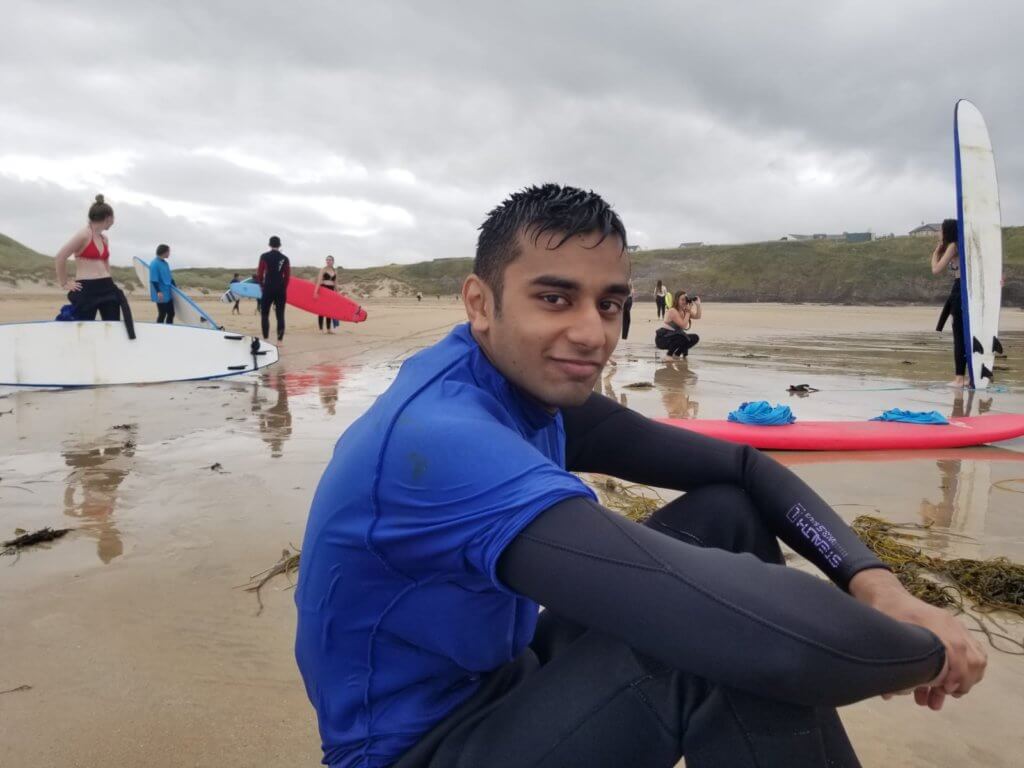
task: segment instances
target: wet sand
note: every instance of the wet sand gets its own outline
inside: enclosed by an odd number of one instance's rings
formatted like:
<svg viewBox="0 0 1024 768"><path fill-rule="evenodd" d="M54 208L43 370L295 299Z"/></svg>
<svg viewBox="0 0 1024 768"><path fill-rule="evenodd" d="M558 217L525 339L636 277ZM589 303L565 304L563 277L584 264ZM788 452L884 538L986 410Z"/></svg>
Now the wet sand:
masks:
<svg viewBox="0 0 1024 768"><path fill-rule="evenodd" d="M268 584L260 616L254 596L235 588L276 560L285 546L299 544L312 493L339 433L388 385L404 357L437 339L464 317L460 303L430 299L366 301L370 321L321 336L310 315L291 310L281 363L264 373L224 381L67 391L1 391L0 409L0 537L46 525L76 529L63 539L0 561L0 692L26 685L32 689L0 694L0 765L316 766L320 754L315 722L292 658L294 611L284 578ZM800 418L867 418L891 407L959 413L1024 412L1024 369L1018 373L1015 351L1024 347L1024 313L1004 311L1005 391L970 397L936 385L948 379L950 339L932 332L937 309L710 304L696 331L703 337L688 363L665 363L653 349L654 307L637 306L630 339L622 344L600 385L604 392L651 416L720 418L745 399L789 403ZM1019 495L992 484L1024 475L1024 439L993 448L892 454L788 454L782 457L848 519L872 509L896 521L930 521L974 538L958 544L938 535L935 545L973 556L1005 555L1024 561L1024 529ZM936 715L905 700L867 702L842 710L865 766L1016 766L1024 745L1018 722L1024 698L1024 659L990 651L989 675L978 691ZM55 299L8 293L0 297L0 322L53 317ZM227 304L203 303L233 330L253 333L257 326L251 301L233 318ZM792 383L809 383L822 390L804 399L784 391ZM1003 622L1010 635L1024 636L1024 625ZM147 319L152 308L135 301L137 319ZM635 382L653 382L651 390L628 389Z"/></svg>

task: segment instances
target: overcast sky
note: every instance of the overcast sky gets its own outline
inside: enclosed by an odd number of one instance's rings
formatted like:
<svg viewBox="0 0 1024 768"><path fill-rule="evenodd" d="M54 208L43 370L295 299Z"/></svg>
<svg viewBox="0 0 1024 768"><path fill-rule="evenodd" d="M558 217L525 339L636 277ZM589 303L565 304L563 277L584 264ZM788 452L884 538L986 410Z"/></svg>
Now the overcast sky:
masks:
<svg viewBox="0 0 1024 768"><path fill-rule="evenodd" d="M593 188L616 206L634 244L654 248L691 240L719 243L775 239L787 233L861 231L902 234L921 223L955 215L952 120L956 98L971 98L986 116L996 153L1004 224L1024 224L1024 149L1021 145L1024 3L915 1L665 2L383 2L244 0L189 2L16 0L5 5L0 64L0 232L50 255L82 224L93 195L102 191L115 208L118 223L110 233L113 261L122 265L168 241L176 265L253 266L269 235L279 234L294 264L319 264L328 252L349 267L472 255L480 220L505 194L526 184L553 181Z"/></svg>

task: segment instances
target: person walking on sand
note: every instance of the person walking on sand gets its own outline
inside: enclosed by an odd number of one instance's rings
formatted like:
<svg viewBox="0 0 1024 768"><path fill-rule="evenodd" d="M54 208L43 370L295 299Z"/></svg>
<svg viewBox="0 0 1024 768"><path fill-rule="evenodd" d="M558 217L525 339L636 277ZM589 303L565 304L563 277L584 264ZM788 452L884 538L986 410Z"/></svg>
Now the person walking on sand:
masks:
<svg viewBox="0 0 1024 768"><path fill-rule="evenodd" d="M664 317L666 310L666 293L667 291L661 279L657 280L655 295L655 300L658 320Z"/></svg>
<svg viewBox="0 0 1024 768"><path fill-rule="evenodd" d="M332 255L328 255L325 260L325 264L319 272L313 293L314 299L319 295L319 291L323 288L332 292L336 292L337 273L334 266L334 259ZM322 333L333 334L333 325L334 321L330 317L322 316L318 316L318 327Z"/></svg>
<svg viewBox="0 0 1024 768"><path fill-rule="evenodd" d="M960 262L958 248L958 223L956 219L947 219L942 222L939 240L931 256L931 272L937 276L947 269L953 280L951 290L940 315L936 330L943 332L947 318L952 317L953 351L955 379L949 384L954 387L961 388L965 387L967 359L965 348L964 329L962 309Z"/></svg>
<svg viewBox="0 0 1024 768"><path fill-rule="evenodd" d="M126 316L126 323L130 322L130 309L123 293L114 283L109 266L110 250L105 232L114 225L114 212L102 194L98 194L89 209L87 226L75 233L55 256L55 268L58 285L68 292L68 299L74 308L74 318L80 320L95 320L97 313L103 321L116 321L120 319L123 310ZM75 257L75 280L69 279L67 262L70 257Z"/></svg>
<svg viewBox="0 0 1024 768"><path fill-rule="evenodd" d="M336 768L557 768L668 768L685 756L687 768L853 768L860 764L834 707L913 688L918 703L939 710L948 694L963 696L984 676L985 652L954 615L912 597L830 506L793 472L758 450L655 422L593 391L618 341L630 274L625 225L597 193L549 183L516 192L492 210L480 229L473 269L461 289L468 322L405 361L392 384L341 436L316 490L305 531L298 579L295 654L309 700L316 709L324 764ZM574 472L593 472L686 492L641 524L606 508ZM779 540L798 552L834 583L786 566Z"/></svg>
<svg viewBox="0 0 1024 768"><path fill-rule="evenodd" d="M150 298L157 306L157 323L173 324L175 314L172 291L173 281L170 267L167 261L170 255L170 246L161 243L156 250L156 257L151 263L149 269L149 278Z"/></svg>
<svg viewBox="0 0 1024 768"><path fill-rule="evenodd" d="M232 294L234 299L234 302L231 310L232 314L240 314L240 298L236 295ZM240 281L240 273L234 273L231 283L236 283Z"/></svg>
<svg viewBox="0 0 1024 768"><path fill-rule="evenodd" d="M261 287L262 294L260 306L262 336L265 341L269 336L269 313L272 306L275 312L277 331L277 341L282 343L285 332L285 306L287 289L290 278L290 262L287 256L280 252L281 242L279 236L271 236L268 242L270 250L261 255L256 278Z"/></svg>

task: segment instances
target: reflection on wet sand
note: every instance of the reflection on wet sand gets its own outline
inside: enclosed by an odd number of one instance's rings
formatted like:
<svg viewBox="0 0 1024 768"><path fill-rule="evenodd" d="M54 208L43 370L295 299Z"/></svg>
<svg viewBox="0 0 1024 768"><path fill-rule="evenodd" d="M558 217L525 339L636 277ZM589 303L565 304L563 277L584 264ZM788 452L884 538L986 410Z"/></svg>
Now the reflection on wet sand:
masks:
<svg viewBox="0 0 1024 768"><path fill-rule="evenodd" d="M71 467L64 493L64 514L81 519L86 523L78 528L97 539L97 554L105 565L124 553L120 532L112 520L117 500L119 487L133 469L138 426L129 424L108 435L101 445L90 445L79 441L66 444L62 452L66 466Z"/></svg>
<svg viewBox="0 0 1024 768"><path fill-rule="evenodd" d="M693 419L698 417L700 403L687 392L687 387L695 385L698 378L695 372L690 371L686 360L667 362L654 371L654 384L661 394L664 407L668 417L678 419Z"/></svg>
<svg viewBox="0 0 1024 768"><path fill-rule="evenodd" d="M280 458L283 454L283 446L292 433L292 416L289 406L289 390L287 376L276 372L269 372L263 379L264 386L253 384L252 412L258 416L259 431L263 440L270 448L272 458ZM271 388L276 394L276 401L268 408L263 407L264 402L260 392Z"/></svg>

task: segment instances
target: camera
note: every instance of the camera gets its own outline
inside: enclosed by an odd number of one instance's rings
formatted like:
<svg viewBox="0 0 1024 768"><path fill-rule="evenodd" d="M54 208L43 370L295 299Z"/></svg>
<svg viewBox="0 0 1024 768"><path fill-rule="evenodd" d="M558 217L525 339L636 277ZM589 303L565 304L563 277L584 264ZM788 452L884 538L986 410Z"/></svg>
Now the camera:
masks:
<svg viewBox="0 0 1024 768"><path fill-rule="evenodd" d="M692 303L701 299L699 295L695 295L693 296L687 296L686 299L686 303Z"/></svg>

